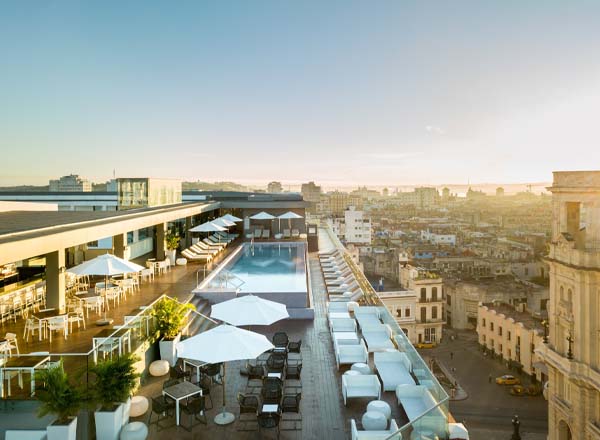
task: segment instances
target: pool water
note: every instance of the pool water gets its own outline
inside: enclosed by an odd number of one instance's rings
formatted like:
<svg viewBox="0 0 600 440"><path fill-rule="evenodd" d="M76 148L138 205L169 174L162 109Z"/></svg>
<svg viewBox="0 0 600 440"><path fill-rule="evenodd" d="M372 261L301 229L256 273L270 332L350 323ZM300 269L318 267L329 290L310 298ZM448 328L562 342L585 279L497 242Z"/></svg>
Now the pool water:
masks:
<svg viewBox="0 0 600 440"><path fill-rule="evenodd" d="M305 243L264 243L254 244L246 243L239 253L224 269L243 282L240 287L242 292L264 293L273 292L307 292L305 258Z"/></svg>

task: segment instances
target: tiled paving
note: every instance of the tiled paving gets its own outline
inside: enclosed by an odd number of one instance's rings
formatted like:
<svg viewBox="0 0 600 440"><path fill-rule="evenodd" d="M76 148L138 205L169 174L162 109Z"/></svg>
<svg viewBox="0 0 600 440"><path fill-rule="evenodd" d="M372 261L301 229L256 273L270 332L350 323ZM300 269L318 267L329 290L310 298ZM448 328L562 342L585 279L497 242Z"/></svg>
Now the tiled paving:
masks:
<svg viewBox="0 0 600 440"><path fill-rule="evenodd" d="M302 396L301 407L302 419L301 430L293 431L281 430L280 439L350 439L350 418L359 421L366 408L367 399L353 399L348 401L348 406L344 407L341 391L341 376L337 369L326 314L326 291L317 256L314 254L310 256L311 279L315 309L315 321L285 321L269 327L251 329L264 334L270 338L275 331L286 331L292 340L302 339ZM216 425L212 420L222 406L221 387L215 386L211 392L214 408L207 411L208 425L197 425L190 433L181 427L172 427L158 432L155 424L150 427L150 439L242 439L277 438L277 432L240 431L244 426L239 420L239 407L235 398L238 392L245 392L248 378L239 374L241 362L232 362L227 365L227 410L235 414L237 420L232 424L224 427ZM385 392L383 398L391 404L393 416L401 426L407 419L398 407L393 393ZM154 379L142 389L141 394L148 396L159 396L163 379ZM147 415L140 420L147 421Z"/></svg>

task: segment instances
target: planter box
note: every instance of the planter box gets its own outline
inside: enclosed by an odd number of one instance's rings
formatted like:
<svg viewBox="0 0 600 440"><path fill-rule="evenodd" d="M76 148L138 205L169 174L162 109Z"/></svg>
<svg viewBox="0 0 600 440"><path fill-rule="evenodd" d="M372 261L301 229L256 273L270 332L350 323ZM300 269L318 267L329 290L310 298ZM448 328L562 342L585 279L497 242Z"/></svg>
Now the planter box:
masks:
<svg viewBox="0 0 600 440"><path fill-rule="evenodd" d="M98 411L94 412L96 429L96 440L118 440L123 424L124 408L125 404L121 404L113 411Z"/></svg>
<svg viewBox="0 0 600 440"><path fill-rule="evenodd" d="M175 266L176 260L176 251L175 249L173 250L166 250L165 253L166 257L169 259L171 266Z"/></svg>
<svg viewBox="0 0 600 440"><path fill-rule="evenodd" d="M131 402L131 398L128 398L127 401L122 404L123 410L122 422L122 426L127 425L125 424L129 423L130 416Z"/></svg>
<svg viewBox="0 0 600 440"><path fill-rule="evenodd" d="M177 357L175 348L176 344L180 342L181 334L179 334L175 339L171 340L165 340L163 339L159 341L160 355L162 360L167 360L171 366L174 366L177 360Z"/></svg>
<svg viewBox="0 0 600 440"><path fill-rule="evenodd" d="M46 429L47 435L47 440L76 440L77 428L77 417L74 417L68 425L62 425L54 424L48 425Z"/></svg>

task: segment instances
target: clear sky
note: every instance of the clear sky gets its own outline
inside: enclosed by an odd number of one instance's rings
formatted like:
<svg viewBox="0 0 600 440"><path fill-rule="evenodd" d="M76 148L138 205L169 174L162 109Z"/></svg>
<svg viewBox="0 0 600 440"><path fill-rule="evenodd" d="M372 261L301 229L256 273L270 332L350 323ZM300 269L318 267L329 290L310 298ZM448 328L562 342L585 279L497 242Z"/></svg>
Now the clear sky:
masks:
<svg viewBox="0 0 600 440"><path fill-rule="evenodd" d="M100 181L113 176L156 176L206 180L233 180L247 182L315 180L325 184L397 184L550 181L552 170L600 169L600 1L423 1L305 1L50 1L14 1L0 2L0 184L23 183L45 184L48 179L73 172Z"/></svg>

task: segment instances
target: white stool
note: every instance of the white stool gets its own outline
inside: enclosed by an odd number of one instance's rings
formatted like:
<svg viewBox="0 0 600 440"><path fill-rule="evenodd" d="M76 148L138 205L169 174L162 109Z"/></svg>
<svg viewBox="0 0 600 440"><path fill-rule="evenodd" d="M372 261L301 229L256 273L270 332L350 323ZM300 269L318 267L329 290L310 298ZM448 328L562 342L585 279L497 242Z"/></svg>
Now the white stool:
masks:
<svg viewBox="0 0 600 440"><path fill-rule="evenodd" d="M142 422L132 422L125 425L122 429L120 435L120 440L146 440L148 433L148 427Z"/></svg>
<svg viewBox="0 0 600 440"><path fill-rule="evenodd" d="M151 363L149 367L149 371L150 375L156 377L163 376L169 373L170 367L170 363L166 360L156 360Z"/></svg>
<svg viewBox="0 0 600 440"><path fill-rule="evenodd" d="M362 421L363 429L367 431L382 431L387 429L388 422L386 418L383 414L379 412L367 411L362 417Z"/></svg>
<svg viewBox="0 0 600 440"><path fill-rule="evenodd" d="M383 414L386 418L388 421L391 417L391 409L390 405L386 402L381 400L375 400L370 402L369 402L367 406L367 412L379 412Z"/></svg>
<svg viewBox="0 0 600 440"><path fill-rule="evenodd" d="M185 258L177 258L176 261L176 265L181 266L183 266L187 264L187 259Z"/></svg>
<svg viewBox="0 0 600 440"><path fill-rule="evenodd" d="M369 366L367 364L363 363L356 363L351 366L351 370L356 371L360 372L359 373L367 375L367 374L371 374L371 370Z"/></svg>
<svg viewBox="0 0 600 440"><path fill-rule="evenodd" d="M149 407L149 403L147 398L143 396L135 396L131 398L130 417L138 417L144 415L147 411Z"/></svg>

